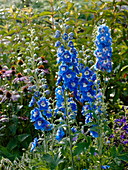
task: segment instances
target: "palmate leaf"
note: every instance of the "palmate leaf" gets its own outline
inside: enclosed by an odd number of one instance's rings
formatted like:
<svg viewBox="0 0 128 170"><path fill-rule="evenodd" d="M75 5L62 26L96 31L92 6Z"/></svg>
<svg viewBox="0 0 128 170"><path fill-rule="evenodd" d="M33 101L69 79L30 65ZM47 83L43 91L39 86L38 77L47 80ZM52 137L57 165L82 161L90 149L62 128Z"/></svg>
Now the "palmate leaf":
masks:
<svg viewBox="0 0 128 170"><path fill-rule="evenodd" d="M61 159L61 154L58 154L54 155L54 157L49 154L44 154L42 158L48 163L50 168L53 169L55 169L59 164L63 162L63 159Z"/></svg>
<svg viewBox="0 0 128 170"><path fill-rule="evenodd" d="M75 148L73 154L75 156L80 154L84 151L88 144L89 143L83 142L79 143L75 146Z"/></svg>

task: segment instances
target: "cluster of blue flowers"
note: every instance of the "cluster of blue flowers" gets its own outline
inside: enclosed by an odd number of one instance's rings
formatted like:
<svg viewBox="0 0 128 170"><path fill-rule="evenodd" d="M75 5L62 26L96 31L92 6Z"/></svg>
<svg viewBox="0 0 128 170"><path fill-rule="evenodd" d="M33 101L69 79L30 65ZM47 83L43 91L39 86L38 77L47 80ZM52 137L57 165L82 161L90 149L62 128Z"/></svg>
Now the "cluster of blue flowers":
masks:
<svg viewBox="0 0 128 170"><path fill-rule="evenodd" d="M48 99L47 99L44 97L40 97L38 101L36 100L34 96L33 96L29 104L29 108L30 107L36 104L37 104L38 107L35 107L31 112L31 117L30 115L31 122L34 122L35 129L38 129L44 131L48 131L52 129L53 127L52 123L51 125L50 123L47 119L46 121L46 118L50 118L52 115L52 111L49 106L49 102Z"/></svg>
<svg viewBox="0 0 128 170"><path fill-rule="evenodd" d="M92 121L94 109L97 114L101 112L100 108L97 106L93 104L97 97L97 94L101 91L97 89L97 77L95 72L88 67L86 67L81 63L79 63L78 54L77 56L78 53L74 45L73 41L70 40L73 39L73 33L69 33L69 34L65 33L61 36L61 32L57 30L55 34L55 38L59 38L61 37L64 44L68 44L66 48L59 40L55 43L55 47L58 47L57 54L57 63L60 64L59 66L57 82L57 86L58 86L55 91L56 99L56 113L61 112L62 112L65 117L64 93L64 90L68 90L72 93L74 98L83 105L82 112L82 113L85 117L85 123L88 123ZM72 97L68 99L68 107L70 107L71 113L67 113L72 115L72 118L75 118L77 114L77 105L73 98ZM98 135L96 132L90 131L90 134L94 137L98 137Z"/></svg>
<svg viewBox="0 0 128 170"><path fill-rule="evenodd" d="M34 122L34 125L35 129L43 131L48 131L52 130L53 126L47 119L51 117L52 117L52 109L50 107L49 100L45 97L41 97L40 92L35 92L31 99L30 104L29 102L29 107L36 106L32 111L31 109L31 117L30 115L31 122ZM33 151L37 145L38 141L38 140L36 137L32 143L31 151Z"/></svg>
<svg viewBox="0 0 128 170"><path fill-rule="evenodd" d="M55 90L56 100L56 106L55 110L56 114L59 112L61 112L63 114L63 118L66 119L66 112L64 100L64 91L63 87L59 86L58 87L57 86ZM68 112L68 116L69 116L74 119L75 119L75 118L77 114L77 105L75 101L74 102L73 97L68 97L67 104L67 105L69 109L67 109L71 111Z"/></svg>
<svg viewBox="0 0 128 170"><path fill-rule="evenodd" d="M112 47L111 49L112 40L109 29L109 27L105 25L100 25L102 26L99 26L98 30L98 34L96 38L95 45L96 43L97 48L94 53L94 54L96 57L96 61L95 68L99 70L108 72L109 74L112 70L112 63L111 59L112 55Z"/></svg>

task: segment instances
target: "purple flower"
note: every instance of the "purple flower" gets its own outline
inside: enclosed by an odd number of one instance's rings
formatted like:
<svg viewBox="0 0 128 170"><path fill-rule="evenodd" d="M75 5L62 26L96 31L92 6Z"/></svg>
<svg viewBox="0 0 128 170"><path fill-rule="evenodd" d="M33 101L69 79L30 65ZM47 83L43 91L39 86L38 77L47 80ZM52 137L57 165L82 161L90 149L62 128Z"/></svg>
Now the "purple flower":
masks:
<svg viewBox="0 0 128 170"><path fill-rule="evenodd" d="M16 77L13 81L13 83L17 83L23 81L24 83L28 83L29 81L28 77L26 76L24 76L20 73L17 74L17 79Z"/></svg>
<svg viewBox="0 0 128 170"><path fill-rule="evenodd" d="M124 141L121 143L125 144L128 144L128 140Z"/></svg>
<svg viewBox="0 0 128 170"><path fill-rule="evenodd" d="M4 90L2 95L0 95L1 102L0 100L0 104L1 103L5 102L6 100L10 101L14 101L15 102L16 100L17 102L20 97L20 95L13 91L12 93L8 91L5 90L5 92Z"/></svg>

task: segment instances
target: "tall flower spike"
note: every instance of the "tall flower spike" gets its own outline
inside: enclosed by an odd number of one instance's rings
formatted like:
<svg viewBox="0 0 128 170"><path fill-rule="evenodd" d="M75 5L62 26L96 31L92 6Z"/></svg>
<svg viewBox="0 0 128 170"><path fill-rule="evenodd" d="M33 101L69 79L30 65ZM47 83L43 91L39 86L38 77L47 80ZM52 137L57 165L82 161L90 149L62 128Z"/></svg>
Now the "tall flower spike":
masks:
<svg viewBox="0 0 128 170"><path fill-rule="evenodd" d="M100 25L102 26L99 26L98 30L98 34L96 38L95 43L97 47L97 48L94 52L95 57L96 55L96 60L95 69L98 70L105 71L109 73L112 71L112 64L111 60L112 54L112 47L111 49L112 40L109 29L109 27L105 25Z"/></svg>

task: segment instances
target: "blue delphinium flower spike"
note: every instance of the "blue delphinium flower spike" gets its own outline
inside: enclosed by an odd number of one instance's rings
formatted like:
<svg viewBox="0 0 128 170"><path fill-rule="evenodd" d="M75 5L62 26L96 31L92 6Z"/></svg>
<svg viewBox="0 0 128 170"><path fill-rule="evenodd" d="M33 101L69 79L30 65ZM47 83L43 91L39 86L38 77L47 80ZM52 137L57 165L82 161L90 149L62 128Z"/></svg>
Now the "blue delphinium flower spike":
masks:
<svg viewBox="0 0 128 170"><path fill-rule="evenodd" d="M96 70L106 71L107 72L111 72L112 70L112 64L111 60L112 54L112 47L111 49L112 40L109 29L109 27L105 25L100 25L102 26L99 26L98 30L98 34L96 38L95 45L96 43L97 48L94 52L94 54L96 57L96 62L95 66Z"/></svg>

